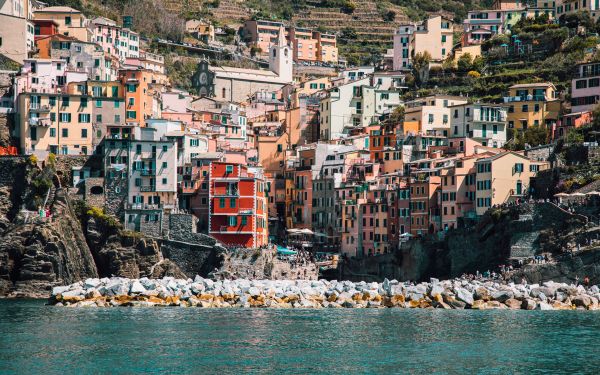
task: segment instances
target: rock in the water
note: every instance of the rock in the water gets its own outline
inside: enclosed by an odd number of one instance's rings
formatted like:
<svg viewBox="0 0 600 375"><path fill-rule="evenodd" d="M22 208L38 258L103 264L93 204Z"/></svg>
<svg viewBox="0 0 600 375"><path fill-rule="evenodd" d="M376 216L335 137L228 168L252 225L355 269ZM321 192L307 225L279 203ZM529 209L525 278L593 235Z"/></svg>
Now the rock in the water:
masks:
<svg viewBox="0 0 600 375"><path fill-rule="evenodd" d="M130 293L133 294L141 294L146 292L146 290L142 284L138 281L136 280L132 282L130 288Z"/></svg>
<svg viewBox="0 0 600 375"><path fill-rule="evenodd" d="M465 289L463 288L456 288L455 290L457 299L464 302L469 305L472 305L474 301L473 294Z"/></svg>

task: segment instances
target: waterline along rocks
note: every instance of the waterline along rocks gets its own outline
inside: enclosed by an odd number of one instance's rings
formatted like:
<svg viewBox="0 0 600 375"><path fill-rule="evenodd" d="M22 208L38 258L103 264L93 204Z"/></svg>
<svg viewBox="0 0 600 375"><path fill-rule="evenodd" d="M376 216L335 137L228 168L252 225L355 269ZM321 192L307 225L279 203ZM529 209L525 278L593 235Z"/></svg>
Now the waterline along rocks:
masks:
<svg viewBox="0 0 600 375"><path fill-rule="evenodd" d="M382 283L315 280L248 280L244 279L217 281L196 276L193 280L168 277L162 279L92 278L69 285L54 288L49 303L56 306L87 307L137 306L141 307L168 306L215 308L239 307L276 308L431 308L454 309L480 309L567 310L578 309L599 310L600 292L598 286L586 287L552 282L527 285L460 279L441 281L434 279L427 283L412 284L386 280Z"/></svg>

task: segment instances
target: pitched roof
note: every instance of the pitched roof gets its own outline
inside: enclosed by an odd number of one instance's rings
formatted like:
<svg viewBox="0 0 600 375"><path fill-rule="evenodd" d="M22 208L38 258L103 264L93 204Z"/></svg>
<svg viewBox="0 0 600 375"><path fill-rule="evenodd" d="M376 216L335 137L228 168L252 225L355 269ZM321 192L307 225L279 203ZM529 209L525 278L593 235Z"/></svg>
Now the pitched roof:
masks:
<svg viewBox="0 0 600 375"><path fill-rule="evenodd" d="M71 13L81 13L81 11L75 9L67 6L50 6L52 7L47 7L37 10L34 11L34 13L47 13L51 12L56 13L66 13L64 12Z"/></svg>

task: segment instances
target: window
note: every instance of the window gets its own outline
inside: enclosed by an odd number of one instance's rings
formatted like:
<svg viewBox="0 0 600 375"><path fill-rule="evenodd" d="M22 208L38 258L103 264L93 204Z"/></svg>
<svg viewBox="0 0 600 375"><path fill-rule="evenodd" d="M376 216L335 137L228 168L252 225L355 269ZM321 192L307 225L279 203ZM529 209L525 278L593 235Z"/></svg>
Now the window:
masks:
<svg viewBox="0 0 600 375"><path fill-rule="evenodd" d="M225 198L220 198L219 201L219 207L221 208L225 208Z"/></svg>
<svg viewBox="0 0 600 375"><path fill-rule="evenodd" d="M233 165L227 165L226 168L226 173L228 174L233 173Z"/></svg>
<svg viewBox="0 0 600 375"><path fill-rule="evenodd" d="M235 208L236 206L236 199L234 198L230 198L230 208Z"/></svg>
<svg viewBox="0 0 600 375"><path fill-rule="evenodd" d="M62 137L67 138L68 138L68 129L64 128L62 130Z"/></svg>
<svg viewBox="0 0 600 375"><path fill-rule="evenodd" d="M165 152L169 151L168 150L168 146L167 145L163 145L162 147L162 151Z"/></svg>
<svg viewBox="0 0 600 375"><path fill-rule="evenodd" d="M128 102L128 106L133 106L135 103L135 99L133 98L129 98Z"/></svg>
<svg viewBox="0 0 600 375"><path fill-rule="evenodd" d="M136 91L136 85L134 84L127 84L127 92L132 93Z"/></svg>
<svg viewBox="0 0 600 375"><path fill-rule="evenodd" d="M50 97L49 98L49 105L53 107L56 105L56 97L52 96Z"/></svg>
<svg viewBox="0 0 600 375"><path fill-rule="evenodd" d="M166 178L162 178L162 184L164 185L168 184L168 179Z"/></svg>
<svg viewBox="0 0 600 375"><path fill-rule="evenodd" d="M81 137L83 138L87 138L88 133L87 129L81 129Z"/></svg>
<svg viewBox="0 0 600 375"><path fill-rule="evenodd" d="M127 119L136 119L137 116L136 111L127 111L126 114Z"/></svg>
<svg viewBox="0 0 600 375"><path fill-rule="evenodd" d="M70 98L68 97L63 97L62 100L62 106L64 107L68 107L70 103Z"/></svg>
<svg viewBox="0 0 600 375"><path fill-rule="evenodd" d="M136 147L136 154L141 154L142 150L142 146L141 144L137 144Z"/></svg>
<svg viewBox="0 0 600 375"><path fill-rule="evenodd" d="M78 116L78 122L81 123L89 123L90 121L90 114L80 113Z"/></svg>
<svg viewBox="0 0 600 375"><path fill-rule="evenodd" d="M65 19L65 25L70 25L72 24L72 20L70 16L66 16Z"/></svg>
<svg viewBox="0 0 600 375"><path fill-rule="evenodd" d="M237 217L235 216L229 216L228 219L228 225L231 227L237 226Z"/></svg>
<svg viewBox="0 0 600 375"><path fill-rule="evenodd" d="M87 98L82 97L80 100L80 106L83 108L87 108L88 101Z"/></svg>
<svg viewBox="0 0 600 375"><path fill-rule="evenodd" d="M102 123L102 116L101 114L97 114L96 117L96 122L98 123Z"/></svg>
<svg viewBox="0 0 600 375"><path fill-rule="evenodd" d="M522 112L528 112L528 105L522 105Z"/></svg>
<svg viewBox="0 0 600 375"><path fill-rule="evenodd" d="M162 168L167 168L168 166L168 162L163 162L162 164Z"/></svg>
<svg viewBox="0 0 600 375"><path fill-rule="evenodd" d="M61 112L60 115L60 121L66 123L70 123L71 121L71 115L72 114L68 113Z"/></svg>
<svg viewBox="0 0 600 375"><path fill-rule="evenodd" d="M524 168L523 163L516 163L514 167L515 174L516 173L520 173L524 171Z"/></svg>
<svg viewBox="0 0 600 375"><path fill-rule="evenodd" d="M50 128L50 137L56 137L56 129L54 128Z"/></svg>
<svg viewBox="0 0 600 375"><path fill-rule="evenodd" d="M278 144L277 147L277 152L282 152L282 144Z"/></svg>
<svg viewBox="0 0 600 375"><path fill-rule="evenodd" d="M576 81L576 89L582 89L587 88L587 80L580 80Z"/></svg>
<svg viewBox="0 0 600 375"><path fill-rule="evenodd" d="M247 225L247 216L242 216L241 219L241 225Z"/></svg>
<svg viewBox="0 0 600 375"><path fill-rule="evenodd" d="M428 117L428 121L430 124L434 122L434 116L433 114L429 114Z"/></svg>

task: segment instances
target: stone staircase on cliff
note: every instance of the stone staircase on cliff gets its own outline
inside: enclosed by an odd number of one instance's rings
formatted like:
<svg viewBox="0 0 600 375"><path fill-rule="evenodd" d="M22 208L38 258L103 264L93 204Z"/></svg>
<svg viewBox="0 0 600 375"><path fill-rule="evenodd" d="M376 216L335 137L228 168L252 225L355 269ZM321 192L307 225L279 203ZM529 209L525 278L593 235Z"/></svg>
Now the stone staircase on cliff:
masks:
<svg viewBox="0 0 600 375"><path fill-rule="evenodd" d="M519 218L513 222L513 228L519 231L514 233L511 239L510 254L510 259L521 259L533 257L539 249L537 244L537 240L540 232L534 229L534 212L532 206L528 205L523 206L522 212L519 214Z"/></svg>

